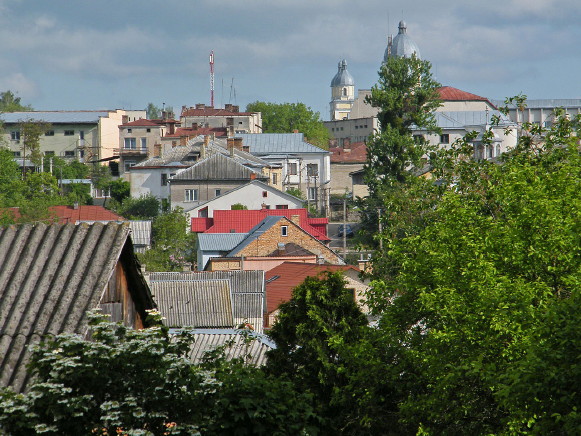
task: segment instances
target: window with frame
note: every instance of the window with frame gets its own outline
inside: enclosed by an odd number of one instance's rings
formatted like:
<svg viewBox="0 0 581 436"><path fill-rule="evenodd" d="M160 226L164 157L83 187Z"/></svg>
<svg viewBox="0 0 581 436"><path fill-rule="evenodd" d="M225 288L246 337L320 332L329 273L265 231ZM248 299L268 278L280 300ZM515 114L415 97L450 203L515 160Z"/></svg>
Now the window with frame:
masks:
<svg viewBox="0 0 581 436"><path fill-rule="evenodd" d="M147 150L147 139L145 138L141 138L141 149L143 150Z"/></svg>
<svg viewBox="0 0 581 436"><path fill-rule="evenodd" d="M20 131L11 131L10 133L11 137L11 140L15 141L19 141L20 139Z"/></svg>
<svg viewBox="0 0 581 436"><path fill-rule="evenodd" d="M127 160L123 162L125 163L124 164L125 172L129 172L131 167L135 166L136 165L136 161L131 160Z"/></svg>
<svg viewBox="0 0 581 436"><path fill-rule="evenodd" d="M318 188L314 187L309 187L308 190L308 200L317 200Z"/></svg>
<svg viewBox="0 0 581 436"><path fill-rule="evenodd" d="M136 149L136 138L124 138L124 148L127 149Z"/></svg>
<svg viewBox="0 0 581 436"><path fill-rule="evenodd" d="M74 130L64 130L64 136L74 136Z"/></svg>
<svg viewBox="0 0 581 436"><path fill-rule="evenodd" d="M288 236L288 226L281 226L281 236L285 237Z"/></svg>
<svg viewBox="0 0 581 436"><path fill-rule="evenodd" d="M54 130L50 130L45 132L45 136L54 136L55 134Z"/></svg>
<svg viewBox="0 0 581 436"><path fill-rule="evenodd" d="M151 128L147 128L146 131L148 133L152 132L151 131Z"/></svg>
<svg viewBox="0 0 581 436"><path fill-rule="evenodd" d="M68 150L64 152L64 157L67 158L71 158L75 157L75 153L74 151L70 151Z"/></svg>
<svg viewBox="0 0 581 436"><path fill-rule="evenodd" d="M278 181L277 178L277 173L273 173L272 176L272 182L275 186L276 185Z"/></svg>
<svg viewBox="0 0 581 436"><path fill-rule="evenodd" d="M298 173L298 164L295 162L289 162L287 165L287 169L288 175L297 175Z"/></svg>
<svg viewBox="0 0 581 436"><path fill-rule="evenodd" d="M14 151L13 153L14 157L19 157L21 156L21 152L19 151Z"/></svg>
<svg viewBox="0 0 581 436"><path fill-rule="evenodd" d="M440 137L440 143L443 144L449 144L450 141L449 134L441 134Z"/></svg>
<svg viewBox="0 0 581 436"><path fill-rule="evenodd" d="M268 191L263 191L262 193L262 197L266 198L268 195Z"/></svg>
<svg viewBox="0 0 581 436"><path fill-rule="evenodd" d="M132 128L128 128L127 131L127 133L132 133Z"/></svg>
<svg viewBox="0 0 581 436"><path fill-rule="evenodd" d="M289 208L288 205L276 205L276 209L287 209Z"/></svg>
<svg viewBox="0 0 581 436"><path fill-rule="evenodd" d="M186 202L190 202L197 201L198 199L198 190L196 189L185 189L184 192L184 201Z"/></svg>
<svg viewBox="0 0 581 436"><path fill-rule="evenodd" d="M162 173L161 176L161 186L167 186L168 182L168 175L164 173Z"/></svg>
<svg viewBox="0 0 581 436"><path fill-rule="evenodd" d="M221 195L221 189L215 189L215 195L216 197Z"/></svg>
<svg viewBox="0 0 581 436"><path fill-rule="evenodd" d="M54 156L55 154L55 152L53 151L45 151L44 154L46 156Z"/></svg>
<svg viewBox="0 0 581 436"><path fill-rule="evenodd" d="M310 177L314 176L318 176L318 164L314 163L310 163L312 164L307 164L307 176L311 176Z"/></svg>

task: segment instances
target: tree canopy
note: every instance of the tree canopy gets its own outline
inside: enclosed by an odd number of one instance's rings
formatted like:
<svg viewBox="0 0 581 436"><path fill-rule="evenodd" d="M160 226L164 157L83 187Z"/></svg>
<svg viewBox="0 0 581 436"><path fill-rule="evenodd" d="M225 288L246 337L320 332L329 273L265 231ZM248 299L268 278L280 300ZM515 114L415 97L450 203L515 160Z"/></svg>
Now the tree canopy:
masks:
<svg viewBox="0 0 581 436"><path fill-rule="evenodd" d="M319 112L314 111L303 103L274 103L257 101L247 105L246 112L261 112L262 118L262 133L292 133L296 130L304 134L307 141L323 148L328 148L328 141L330 137L328 131L321 120Z"/></svg>
<svg viewBox="0 0 581 436"><path fill-rule="evenodd" d="M32 107L29 105L23 105L21 102L21 97L16 97L12 91L8 90L0 93L0 112L10 112L33 111Z"/></svg>

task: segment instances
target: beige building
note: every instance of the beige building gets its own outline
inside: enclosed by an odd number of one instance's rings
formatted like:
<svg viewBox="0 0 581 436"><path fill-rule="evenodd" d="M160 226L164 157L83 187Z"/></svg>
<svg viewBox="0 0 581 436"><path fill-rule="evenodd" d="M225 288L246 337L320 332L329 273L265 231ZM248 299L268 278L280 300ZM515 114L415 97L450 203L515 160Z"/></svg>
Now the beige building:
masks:
<svg viewBox="0 0 581 436"><path fill-rule="evenodd" d="M203 104L198 104L194 107L187 108L185 105L182 109L180 120L182 128L190 128L194 125L207 128L227 128L232 134L239 133L262 133L262 120L260 112L239 112L239 106L228 104L222 109L210 107Z"/></svg>
<svg viewBox="0 0 581 436"><path fill-rule="evenodd" d="M146 111L109 110L111 111L39 111L4 113L0 115L0 120L4 125L4 140L17 157L22 155L22 144L20 140L20 123L31 120L50 124L49 128L40 139L40 151L48 156L52 155L64 158L89 162L113 157L119 148L119 125L145 117Z"/></svg>

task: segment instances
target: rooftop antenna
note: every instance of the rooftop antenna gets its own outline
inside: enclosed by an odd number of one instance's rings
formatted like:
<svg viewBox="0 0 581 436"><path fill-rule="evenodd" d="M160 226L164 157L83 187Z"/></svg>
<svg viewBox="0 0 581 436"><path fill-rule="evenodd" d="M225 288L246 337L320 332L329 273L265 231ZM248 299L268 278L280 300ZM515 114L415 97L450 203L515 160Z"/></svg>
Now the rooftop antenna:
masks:
<svg viewBox="0 0 581 436"><path fill-rule="evenodd" d="M210 68L210 103L211 107L214 107L214 51L212 50L210 54L209 60Z"/></svg>
<svg viewBox="0 0 581 436"><path fill-rule="evenodd" d="M234 104L236 104L236 91L234 85L234 78L233 76L231 83L230 92L229 103L232 103L232 98L234 98Z"/></svg>

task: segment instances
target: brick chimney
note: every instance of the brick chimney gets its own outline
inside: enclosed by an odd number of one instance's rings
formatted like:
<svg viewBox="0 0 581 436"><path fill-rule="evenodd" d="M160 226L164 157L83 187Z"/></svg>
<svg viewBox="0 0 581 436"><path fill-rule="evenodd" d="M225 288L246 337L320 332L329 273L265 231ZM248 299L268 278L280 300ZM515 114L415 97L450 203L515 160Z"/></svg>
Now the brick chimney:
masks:
<svg viewBox="0 0 581 436"><path fill-rule="evenodd" d="M234 142L234 147L237 149L241 151L243 150L243 138L238 137L234 137L236 138L233 138Z"/></svg>
<svg viewBox="0 0 581 436"><path fill-rule="evenodd" d="M236 138L228 137L227 140L227 149L232 157L233 156L234 156L235 141L234 139Z"/></svg>
<svg viewBox="0 0 581 436"><path fill-rule="evenodd" d="M232 112L232 109L233 105L231 104L225 104L224 107L225 111Z"/></svg>
<svg viewBox="0 0 581 436"><path fill-rule="evenodd" d="M154 149L154 157L161 157L161 144L157 143L159 144L154 144L153 151Z"/></svg>
<svg viewBox="0 0 581 436"><path fill-rule="evenodd" d="M237 105L233 105L232 108L232 112L237 113L239 113L239 106Z"/></svg>
<svg viewBox="0 0 581 436"><path fill-rule="evenodd" d="M199 103L197 104L196 104L195 108L198 109L202 109L202 110L206 108L205 104L203 103Z"/></svg>

